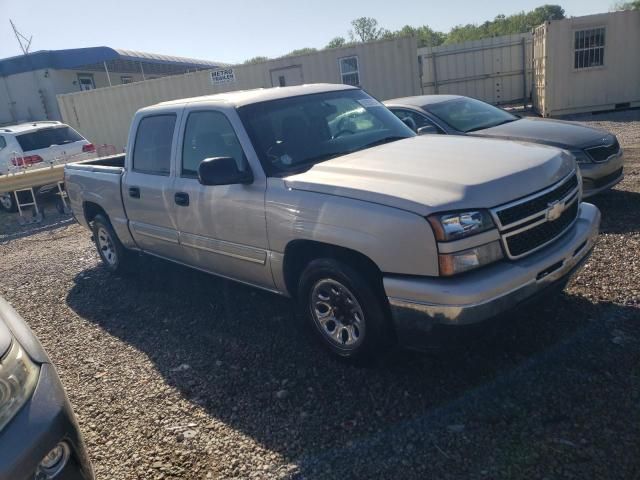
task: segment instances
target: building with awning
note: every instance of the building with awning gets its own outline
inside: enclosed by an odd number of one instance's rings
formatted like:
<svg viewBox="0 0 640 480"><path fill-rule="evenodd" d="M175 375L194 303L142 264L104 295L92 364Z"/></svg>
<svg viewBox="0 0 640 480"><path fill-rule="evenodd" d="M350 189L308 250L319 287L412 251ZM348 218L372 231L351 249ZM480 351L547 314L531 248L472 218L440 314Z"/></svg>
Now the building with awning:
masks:
<svg viewBox="0 0 640 480"><path fill-rule="evenodd" d="M44 50L0 60L0 124L6 124L38 120L62 120L56 99L56 95L139 82L161 77L218 68L226 64L219 62L120 49L102 46L96 47L60 50Z"/></svg>

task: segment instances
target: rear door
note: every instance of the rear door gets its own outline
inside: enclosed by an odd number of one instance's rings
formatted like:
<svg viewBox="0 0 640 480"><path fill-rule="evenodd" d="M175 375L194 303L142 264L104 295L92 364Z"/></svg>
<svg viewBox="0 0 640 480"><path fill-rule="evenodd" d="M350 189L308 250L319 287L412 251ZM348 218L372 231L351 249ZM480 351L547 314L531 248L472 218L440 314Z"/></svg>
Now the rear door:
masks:
<svg viewBox="0 0 640 480"><path fill-rule="evenodd" d="M183 134L177 153L177 169L175 191L181 202L177 216L181 243L190 264L218 274L268 288L274 288L267 253L267 235L265 213L265 198L266 180L262 172L254 171L254 182L248 186L243 184L206 186L200 184L197 178L198 167L202 160L213 157L233 157L241 171L250 168L247 156L254 152L245 152L239 139L240 134L248 141L235 112L231 109L218 109L208 106L191 108L185 115Z"/></svg>
<svg viewBox="0 0 640 480"><path fill-rule="evenodd" d="M132 235L138 245L142 250L169 258L181 260L181 253L179 244L173 186L174 176L172 157L176 148L177 132L182 109L164 110L137 117L137 123L133 129L135 135L126 166L127 172L123 179L122 196Z"/></svg>

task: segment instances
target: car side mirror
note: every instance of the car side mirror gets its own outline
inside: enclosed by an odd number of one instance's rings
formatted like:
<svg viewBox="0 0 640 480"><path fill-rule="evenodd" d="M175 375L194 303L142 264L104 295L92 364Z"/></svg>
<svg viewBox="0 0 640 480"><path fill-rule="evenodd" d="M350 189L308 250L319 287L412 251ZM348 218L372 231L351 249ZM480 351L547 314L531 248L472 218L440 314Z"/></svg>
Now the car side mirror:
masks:
<svg viewBox="0 0 640 480"><path fill-rule="evenodd" d="M198 180L203 185L220 185L243 184L249 184L253 182L253 176L251 170L242 171L238 168L236 160L231 157L213 157L204 159L200 164L198 170Z"/></svg>
<svg viewBox="0 0 640 480"><path fill-rule="evenodd" d="M436 127L432 125L426 125L417 129L417 133L418 135L431 134L436 134L440 133Z"/></svg>
<svg viewBox="0 0 640 480"><path fill-rule="evenodd" d="M415 132L416 132L416 124L414 120L410 117L409 116L402 118L401 121Z"/></svg>

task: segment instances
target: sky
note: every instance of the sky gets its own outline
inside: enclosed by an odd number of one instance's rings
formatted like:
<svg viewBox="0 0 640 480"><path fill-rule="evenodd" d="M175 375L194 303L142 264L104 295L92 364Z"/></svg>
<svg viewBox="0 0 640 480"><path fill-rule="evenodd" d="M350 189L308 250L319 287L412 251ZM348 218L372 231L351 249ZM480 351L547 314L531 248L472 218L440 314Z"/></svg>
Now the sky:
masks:
<svg viewBox="0 0 640 480"><path fill-rule="evenodd" d="M428 25L436 30L445 31L458 24L481 23L498 15L528 11L544 3L558 3L564 8L567 16L578 16L609 11L615 0L455 0L444 1L424 0L324 0L318 3L302 0L229 0L225 1L197 0L93 0L0 0L0 59L21 53L9 22L10 18L26 37L34 35L30 51L103 46L235 63L257 56L277 57L301 47L323 48L335 36L348 36L351 20L362 16L375 17L383 28L395 30L407 24L415 26Z"/></svg>

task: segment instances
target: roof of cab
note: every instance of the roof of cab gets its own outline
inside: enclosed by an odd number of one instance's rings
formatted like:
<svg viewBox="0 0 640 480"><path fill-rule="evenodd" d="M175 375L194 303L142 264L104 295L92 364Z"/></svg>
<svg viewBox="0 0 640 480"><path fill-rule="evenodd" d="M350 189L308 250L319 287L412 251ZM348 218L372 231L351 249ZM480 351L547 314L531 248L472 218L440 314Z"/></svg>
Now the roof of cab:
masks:
<svg viewBox="0 0 640 480"><path fill-rule="evenodd" d="M58 121L35 121L33 122L27 122L20 124L12 125L0 126L0 133L4 133L17 134L24 133L41 129L57 127L65 125Z"/></svg>
<svg viewBox="0 0 640 480"><path fill-rule="evenodd" d="M393 105L398 106L403 105L420 107L431 104L439 103L447 101L459 99L465 97L458 95L447 95L443 94L441 95L425 95L406 97L392 99L382 102L386 105Z"/></svg>
<svg viewBox="0 0 640 480"><path fill-rule="evenodd" d="M316 84L307 84L296 86L283 87L263 88L228 92L210 95L173 100L164 102L142 109L146 111L148 109L152 110L157 107L162 107L203 102L221 102L229 104L235 107L241 107L246 105L279 99L305 95L335 91L358 89L350 85L321 83Z"/></svg>

